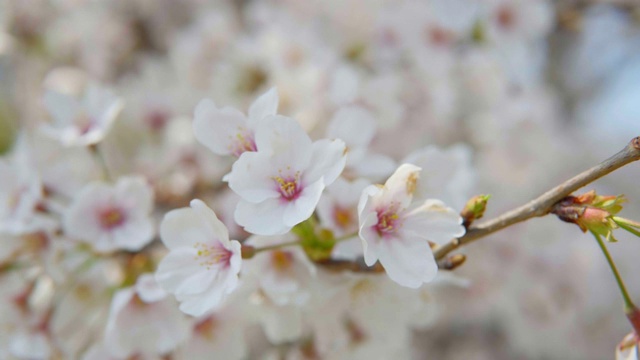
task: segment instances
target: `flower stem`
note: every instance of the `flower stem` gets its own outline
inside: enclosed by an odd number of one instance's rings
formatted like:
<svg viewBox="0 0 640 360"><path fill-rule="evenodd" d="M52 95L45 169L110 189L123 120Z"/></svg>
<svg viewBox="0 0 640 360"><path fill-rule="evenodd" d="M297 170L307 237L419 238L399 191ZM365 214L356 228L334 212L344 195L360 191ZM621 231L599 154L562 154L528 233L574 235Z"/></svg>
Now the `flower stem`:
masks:
<svg viewBox="0 0 640 360"><path fill-rule="evenodd" d="M358 232L354 232L334 239L334 240L336 243L348 240L358 236Z"/></svg>
<svg viewBox="0 0 640 360"><path fill-rule="evenodd" d="M104 179L107 180L111 180L113 179L110 172L107 164L106 159L103 153L100 149L97 143L88 147L91 152L97 160L102 170Z"/></svg>
<svg viewBox="0 0 640 360"><path fill-rule="evenodd" d="M607 249L605 244L600 235L592 231L592 233L596 239L611 269L615 278L623 298L625 309L625 313L628 313L632 311L636 308L627 291L624 283L610 254Z"/></svg>
<svg viewBox="0 0 640 360"><path fill-rule="evenodd" d="M300 241L299 240L296 240L288 242L258 248L255 249L255 253L263 252L266 251L275 250L286 247L300 245Z"/></svg>

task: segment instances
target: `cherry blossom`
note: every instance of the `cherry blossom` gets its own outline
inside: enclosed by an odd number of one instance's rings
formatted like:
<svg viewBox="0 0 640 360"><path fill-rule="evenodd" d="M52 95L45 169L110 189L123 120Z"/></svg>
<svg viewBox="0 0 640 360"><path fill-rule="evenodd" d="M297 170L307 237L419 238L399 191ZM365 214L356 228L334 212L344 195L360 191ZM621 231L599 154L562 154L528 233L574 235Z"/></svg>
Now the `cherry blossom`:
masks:
<svg viewBox="0 0 640 360"><path fill-rule="evenodd" d="M213 358L234 360L235 359L244 359L247 355L247 345L245 336L243 330L246 325L245 307L237 305L237 301L230 302L225 306L214 312L209 312L193 321L190 337L188 341L176 352L176 359L187 360L205 360Z"/></svg>
<svg viewBox="0 0 640 360"><path fill-rule="evenodd" d="M133 250L139 250L151 241L154 234L154 225L150 215L153 204L153 191L143 179L135 177L124 177L119 179L114 186L99 182L90 183L80 191L64 214L63 225L67 234L74 239L91 244L96 251L107 252L120 249Z"/></svg>
<svg viewBox="0 0 640 360"><path fill-rule="evenodd" d="M51 230L56 227L56 222L36 211L43 198L43 187L42 182L32 159L32 155L25 136L21 136L12 152L8 155L0 158L0 232L16 235L42 230Z"/></svg>
<svg viewBox="0 0 640 360"><path fill-rule="evenodd" d="M174 349L179 344L185 340L189 334L189 323L186 317L175 306L173 302L158 286L155 282L152 274L146 274L139 277L136 286L119 290L113 298L105 331L105 343L111 354L124 358L139 353L164 354Z"/></svg>
<svg viewBox="0 0 640 360"><path fill-rule="evenodd" d="M430 248L428 241L440 244L465 233L461 217L453 210L438 200L427 200L421 204L411 204L421 169L412 164L402 164L383 186L370 186L364 190L358 206L360 227L359 232L364 250L364 258L367 265L372 266L376 261L380 261L390 278L401 285L416 288L434 279L438 268Z"/></svg>
<svg viewBox="0 0 640 360"><path fill-rule="evenodd" d="M278 106L278 93L274 87L253 101L246 116L234 108L228 107L218 108L213 101L207 99L201 100L195 110L193 129L197 140L217 155L232 155L238 157L245 151L257 151L255 136L255 130L259 123L266 117L276 114Z"/></svg>
<svg viewBox="0 0 640 360"><path fill-rule="evenodd" d="M310 294L309 288L317 271L302 249L298 247L290 247L257 254L247 263L247 274L251 274L255 278L264 294L279 307L290 304L301 305L309 300ZM257 246L271 246L292 241L294 237L285 235L268 237L260 236L255 236L247 240L247 244Z"/></svg>
<svg viewBox="0 0 640 360"><path fill-rule="evenodd" d="M190 315L199 316L220 306L225 297L238 286L238 276L242 262L240 250L241 246L237 240L229 240L227 229L212 210L199 200L192 200L189 208L181 208L167 213L161 225L160 233L163 242L169 249L169 254L159 263L156 275L157 281L164 290L175 295L180 304L180 309Z"/></svg>
<svg viewBox="0 0 640 360"><path fill-rule="evenodd" d="M42 125L43 132L56 139L66 146L83 146L96 144L104 139L123 107L123 102L107 89L92 84L87 87L84 96L81 100L69 95L53 91L47 92L44 97L44 103L53 120L51 124Z"/></svg>
<svg viewBox="0 0 640 360"><path fill-rule="evenodd" d="M242 198L235 211L235 220L249 232L261 235L271 235L284 234L297 224L309 218L313 212L325 187L333 182L339 176L345 165L346 159L346 148L342 140L319 140L314 143L295 120L282 116L272 116L262 121L256 133L257 152L244 152L234 164L228 177L229 187Z"/></svg>

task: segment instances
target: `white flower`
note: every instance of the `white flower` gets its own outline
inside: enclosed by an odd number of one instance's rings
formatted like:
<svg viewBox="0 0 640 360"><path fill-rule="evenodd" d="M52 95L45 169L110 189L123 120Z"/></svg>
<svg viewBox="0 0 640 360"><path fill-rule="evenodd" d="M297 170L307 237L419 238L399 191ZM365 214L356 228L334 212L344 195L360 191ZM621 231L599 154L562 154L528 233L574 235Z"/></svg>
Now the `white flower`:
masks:
<svg viewBox="0 0 640 360"><path fill-rule="evenodd" d="M300 247L289 247L256 254L247 265L247 273L251 273L258 282L261 289L276 305L281 306L290 304L301 305L307 302L310 296L309 287L313 281L317 270ZM247 240L247 244L255 246L271 246L294 240L295 236L281 236L267 237L255 236Z"/></svg>
<svg viewBox="0 0 640 360"><path fill-rule="evenodd" d="M175 359L184 360L198 360L221 359L229 360L242 359L247 358L247 346L244 334L244 329L246 325L244 306L239 307L235 301L230 301L226 306L213 313L209 313L195 320L189 340L175 354Z"/></svg>
<svg viewBox="0 0 640 360"><path fill-rule="evenodd" d="M41 181L30 160L24 137L20 137L14 151L8 156L0 159L0 232L18 235L44 228L51 228L39 220L42 216L36 214L36 207L43 197Z"/></svg>
<svg viewBox="0 0 640 360"><path fill-rule="evenodd" d="M260 235L271 235L284 234L297 224L309 218L315 209L324 188L335 180L344 168L346 160L346 150L343 140L321 140L313 142L296 121L290 118L276 115L263 120L256 131L257 152L245 152L234 164L228 177L229 187L242 198L236 209L235 220L248 231Z"/></svg>
<svg viewBox="0 0 640 360"><path fill-rule="evenodd" d="M453 210L447 207L440 200L427 200L422 204L416 206L411 204L419 176L420 168L410 164L402 164L383 186L370 186L364 190L358 206L360 228L359 233L363 246L365 263L370 266L379 260L390 278L401 285L414 288L420 287L424 283L431 281L435 277L438 268L428 242L443 243L453 238L462 236L465 232L460 216Z"/></svg>
<svg viewBox="0 0 640 360"><path fill-rule="evenodd" d="M173 300L166 298L153 280L153 276L148 273L139 277L135 287L131 287L120 290L114 295L105 332L105 342L111 354L120 357L126 357L140 353L159 354L164 354L176 348L181 342L185 341L189 334L189 323L185 316L176 308Z"/></svg>
<svg viewBox="0 0 640 360"><path fill-rule="evenodd" d="M244 151L256 151L255 130L257 126L265 117L276 114L278 106L278 94L275 88L271 89L256 99L249 108L248 117L236 109L229 107L217 108L213 101L206 99L200 101L195 110L193 129L197 140L217 155L232 155L239 157Z"/></svg>
<svg viewBox="0 0 640 360"><path fill-rule="evenodd" d="M238 285L238 276L241 266L241 244L235 240L229 240L227 229L212 210L199 200L192 200L190 208L181 208L167 213L161 225L161 235L163 243L169 248L170 252L159 264L156 274L157 281L164 290L175 295L180 304L180 309L189 315L200 316L206 312L218 307L227 295L233 291Z"/></svg>
<svg viewBox="0 0 640 360"><path fill-rule="evenodd" d="M153 205L153 191L143 179L134 177L124 177L119 179L115 186L97 182L91 183L84 187L64 214L63 223L66 234L72 238L91 244L96 251L105 252L121 249L132 250L139 250L152 240L154 233L153 221L150 216Z"/></svg>
<svg viewBox="0 0 640 360"><path fill-rule="evenodd" d="M373 153L368 149L375 136L377 126L372 114L367 110L356 105L343 107L335 113L327 129L327 138L338 138L344 140L349 152L349 156L344 170L348 173L352 172L358 176L368 177L375 180L387 177L395 168L396 164L390 157L380 154Z"/></svg>
<svg viewBox="0 0 640 360"><path fill-rule="evenodd" d="M72 96L52 91L45 93L44 103L54 122L50 124L43 125L43 131L50 136L59 140L66 146L83 146L96 144L104 138L122 109L124 103L109 91L94 85L89 85L81 101Z"/></svg>

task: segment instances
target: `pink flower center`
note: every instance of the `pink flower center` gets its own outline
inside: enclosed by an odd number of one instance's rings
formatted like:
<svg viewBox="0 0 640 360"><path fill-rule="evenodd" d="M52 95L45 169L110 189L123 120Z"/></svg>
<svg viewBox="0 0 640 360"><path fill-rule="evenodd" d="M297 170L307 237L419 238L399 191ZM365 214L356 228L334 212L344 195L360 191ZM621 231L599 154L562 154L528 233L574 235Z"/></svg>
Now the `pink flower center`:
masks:
<svg viewBox="0 0 640 360"><path fill-rule="evenodd" d="M382 237L389 236L396 232L398 228L402 225L400 218L395 207L391 207L387 208L377 209L377 214L378 222L373 226L378 235Z"/></svg>
<svg viewBox="0 0 640 360"><path fill-rule="evenodd" d="M343 230L347 230L351 228L354 223L354 215L351 209L345 208L338 206L334 206L334 212L333 216L336 224L339 228Z"/></svg>
<svg viewBox="0 0 640 360"><path fill-rule="evenodd" d="M215 266L219 265L226 268L230 265L230 260L232 256L232 252L227 249L220 243L216 243L212 245L209 245L201 243L197 243L193 246L197 251L196 260L199 261L199 265L207 268L208 270Z"/></svg>
<svg viewBox="0 0 640 360"><path fill-rule="evenodd" d="M99 211L98 216L99 221L102 228L106 230L111 230L122 225L126 220L126 216L125 212L121 209L116 207L110 207Z"/></svg>
<svg viewBox="0 0 640 360"><path fill-rule="evenodd" d="M287 201L292 201L298 198L302 190L302 187L300 183L300 172L298 171L292 176L285 177L279 176L273 178L277 185L277 189L281 195L281 197Z"/></svg>
<svg viewBox="0 0 640 360"><path fill-rule="evenodd" d="M257 147L255 143L254 136L253 132L243 127L239 127L235 138L232 138L232 145L230 145L230 151L234 156L239 157L243 153L247 151L253 152L257 150Z"/></svg>
<svg viewBox="0 0 640 360"><path fill-rule="evenodd" d="M169 114L165 111L161 110L152 110L145 115L144 121L151 131L157 132L163 130L168 122L169 118Z"/></svg>

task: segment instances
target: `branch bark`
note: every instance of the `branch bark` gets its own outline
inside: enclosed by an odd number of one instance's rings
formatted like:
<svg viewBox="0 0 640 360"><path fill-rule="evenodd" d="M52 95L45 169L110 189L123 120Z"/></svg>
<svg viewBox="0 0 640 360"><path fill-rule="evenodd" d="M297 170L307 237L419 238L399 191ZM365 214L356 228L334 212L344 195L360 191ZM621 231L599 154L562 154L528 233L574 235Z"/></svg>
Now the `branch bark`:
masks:
<svg viewBox="0 0 640 360"><path fill-rule="evenodd" d="M486 221L478 225L472 225L462 237L454 239L447 243L434 249L435 260L441 260L448 254L459 247L515 224L533 218L547 215L556 203L577 190L602 177L632 162L640 160L640 136L631 140L627 146L612 157L557 186L526 204L503 214L491 220Z"/></svg>

